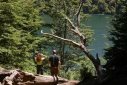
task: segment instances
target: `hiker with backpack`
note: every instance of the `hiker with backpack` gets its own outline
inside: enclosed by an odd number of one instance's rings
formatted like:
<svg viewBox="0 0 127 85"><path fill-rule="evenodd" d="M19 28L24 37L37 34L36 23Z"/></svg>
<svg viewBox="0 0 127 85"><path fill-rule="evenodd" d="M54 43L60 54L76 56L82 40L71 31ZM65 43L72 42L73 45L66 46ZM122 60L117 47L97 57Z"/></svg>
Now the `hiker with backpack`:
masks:
<svg viewBox="0 0 127 85"><path fill-rule="evenodd" d="M37 74L39 74L43 75L44 68L43 67L43 60L44 60L48 57L42 54L43 53L38 53L37 56L36 54L34 58L36 62L36 68Z"/></svg>

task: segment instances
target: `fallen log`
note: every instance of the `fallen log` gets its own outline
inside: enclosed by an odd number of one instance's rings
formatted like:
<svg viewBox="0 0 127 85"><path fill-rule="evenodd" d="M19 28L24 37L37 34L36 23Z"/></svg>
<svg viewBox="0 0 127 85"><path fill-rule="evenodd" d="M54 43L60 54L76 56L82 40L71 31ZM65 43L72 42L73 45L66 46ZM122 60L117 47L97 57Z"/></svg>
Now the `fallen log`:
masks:
<svg viewBox="0 0 127 85"><path fill-rule="evenodd" d="M60 77L57 78L53 76L47 75L36 75L31 73L25 72L21 70L8 70L0 68L0 76L1 80L0 81L1 85L75 85L80 81L70 81L64 78Z"/></svg>

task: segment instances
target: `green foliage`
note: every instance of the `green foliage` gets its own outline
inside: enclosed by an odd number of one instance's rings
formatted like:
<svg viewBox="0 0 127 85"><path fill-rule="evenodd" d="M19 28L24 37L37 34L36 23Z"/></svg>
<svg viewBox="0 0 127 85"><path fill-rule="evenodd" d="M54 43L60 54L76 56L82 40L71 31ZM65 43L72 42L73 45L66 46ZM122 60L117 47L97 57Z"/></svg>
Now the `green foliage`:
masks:
<svg viewBox="0 0 127 85"><path fill-rule="evenodd" d="M88 13L91 14L89 13L94 14L118 14L122 13L122 12L124 8L122 5L124 2L125 4L125 0L85 0L84 3L84 10L83 8L84 13Z"/></svg>
<svg viewBox="0 0 127 85"><path fill-rule="evenodd" d="M28 69L32 71L33 66L34 66L30 58L35 51L39 51L42 50L40 46L39 47L39 43L43 41L43 39L41 39L38 37L36 32L42 24L44 22L40 21L41 19L40 14L40 10L36 3L35 4L35 0L10 0L6 1L0 1L0 49L0 61L2 65L9 65L15 68L18 68L24 70L28 70ZM33 65L31 66L29 68L29 65Z"/></svg>
<svg viewBox="0 0 127 85"><path fill-rule="evenodd" d="M86 80L89 79L93 76L95 76L95 69L92 63L87 57L81 56L75 59L78 59L75 61L70 61L71 63L77 65L75 67L71 68L70 67L66 73L64 70L60 70L59 75L59 76L63 76L61 77L66 78L70 80L84 80L82 79ZM81 61L78 61L79 60Z"/></svg>
<svg viewBox="0 0 127 85"><path fill-rule="evenodd" d="M84 79L88 79L89 78L90 80L91 76L95 76L96 75L95 72L96 71L91 61L86 57L83 59L82 60L79 65L80 69L80 80ZM83 60L84 60L84 61L83 62Z"/></svg>
<svg viewBox="0 0 127 85"><path fill-rule="evenodd" d="M79 71L74 70L70 70L70 69L66 72L62 70L60 70L59 75L60 76L69 80L79 80L80 75L79 72ZM76 68L75 67L75 69L76 69Z"/></svg>
<svg viewBox="0 0 127 85"><path fill-rule="evenodd" d="M109 30L110 36L108 36L108 38L111 42L112 40L112 43L115 45L110 48L109 46L106 50L106 57L107 55L106 59L110 59L111 56L112 58L113 53L112 55L113 50L118 49L126 49L127 48L126 43L125 43L127 39L126 40L126 35L127 31L126 28L126 24L127 16L126 18L127 13L126 12L127 12L127 8L126 7L125 12L122 13L123 14L117 15L115 16L111 23L113 27L114 28Z"/></svg>
<svg viewBox="0 0 127 85"><path fill-rule="evenodd" d="M113 81L115 79L117 81L122 81L120 80L126 78L127 74L126 72L127 68L126 69L127 63L127 44L126 46L127 38L127 28L126 30L127 24L127 1L125 1L124 5L125 7L124 12L122 14L116 15L114 17L111 22L112 26L113 26L113 28L109 30L109 34L110 34L108 37L109 40L112 41L113 45L111 46L107 46L107 48L105 48L105 53L104 57L107 61L106 65L104 66L106 70L105 77L106 78L107 78L104 83L108 81L109 79Z"/></svg>
<svg viewBox="0 0 127 85"><path fill-rule="evenodd" d="M80 72L81 76L80 75L81 80L87 80L91 79L92 75L88 70L89 69L85 67L83 68L82 68Z"/></svg>

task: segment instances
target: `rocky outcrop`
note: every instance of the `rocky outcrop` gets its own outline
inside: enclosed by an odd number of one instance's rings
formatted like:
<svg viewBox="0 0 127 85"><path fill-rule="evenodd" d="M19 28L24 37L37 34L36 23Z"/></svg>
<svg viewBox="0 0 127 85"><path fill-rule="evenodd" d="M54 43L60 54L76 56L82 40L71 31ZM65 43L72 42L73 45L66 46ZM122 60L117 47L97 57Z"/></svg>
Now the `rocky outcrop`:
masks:
<svg viewBox="0 0 127 85"><path fill-rule="evenodd" d="M57 78L52 76L46 75L36 75L31 73L25 72L21 70L7 70L3 68L0 68L0 85L75 85L80 81L70 81L64 78L59 77Z"/></svg>

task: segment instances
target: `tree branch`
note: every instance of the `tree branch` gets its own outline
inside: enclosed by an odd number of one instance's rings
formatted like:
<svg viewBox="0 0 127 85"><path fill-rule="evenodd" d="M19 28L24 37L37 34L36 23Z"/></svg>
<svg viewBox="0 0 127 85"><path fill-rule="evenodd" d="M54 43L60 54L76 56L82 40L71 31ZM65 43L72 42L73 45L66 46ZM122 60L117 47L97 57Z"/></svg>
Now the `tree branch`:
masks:
<svg viewBox="0 0 127 85"><path fill-rule="evenodd" d="M80 3L79 8L76 14L75 14L77 17L77 26L80 27L80 15L81 9L83 5L83 1L81 0Z"/></svg>
<svg viewBox="0 0 127 85"><path fill-rule="evenodd" d="M66 18L66 19L71 25L74 30L77 29L72 21L67 17Z"/></svg>
<svg viewBox="0 0 127 85"><path fill-rule="evenodd" d="M85 45L86 40L85 36L84 36L79 32L78 27L75 26L71 20L67 17L66 18L68 22L69 22L73 29L70 30L75 33L75 34L79 36L80 39L82 44Z"/></svg>
<svg viewBox="0 0 127 85"><path fill-rule="evenodd" d="M77 47L83 50L84 53L89 57L91 61L96 62L95 58L93 57L82 43L80 44L68 39L65 39L61 37L48 33L44 33L42 29L41 32L43 35L51 36L56 38L65 42L67 42L71 44L75 47Z"/></svg>
<svg viewBox="0 0 127 85"><path fill-rule="evenodd" d="M45 35L51 36L61 40L65 42L68 42L77 47L78 47L82 46L80 44L68 39L65 39L61 37L51 34L47 33L43 33L43 30L41 30L41 33Z"/></svg>

